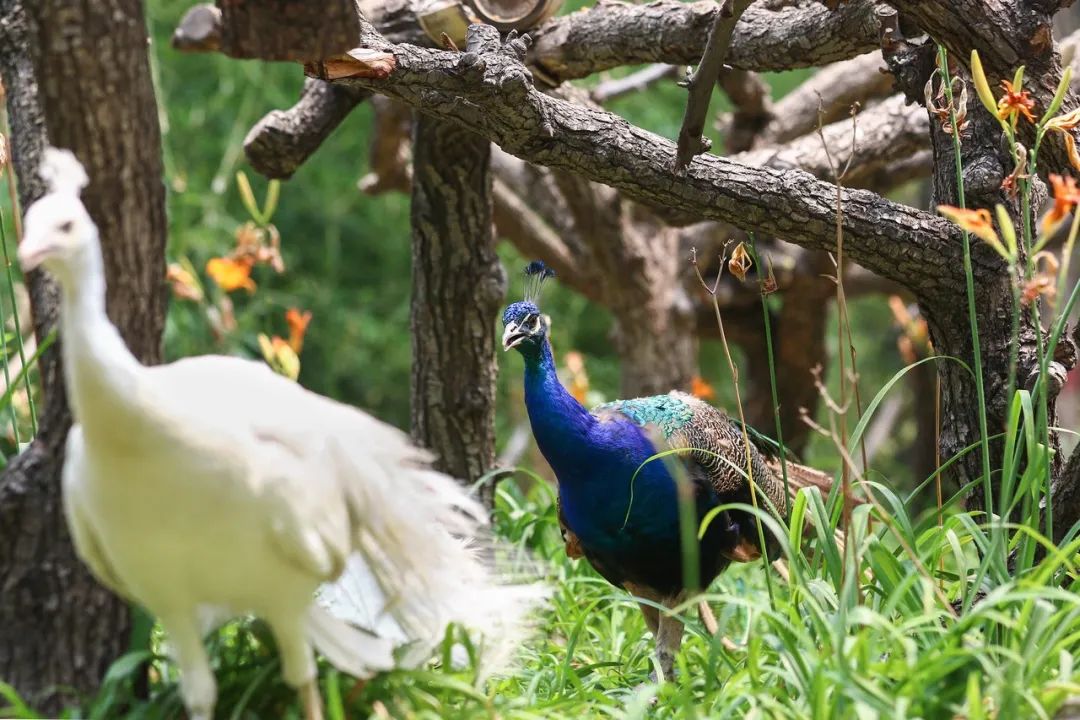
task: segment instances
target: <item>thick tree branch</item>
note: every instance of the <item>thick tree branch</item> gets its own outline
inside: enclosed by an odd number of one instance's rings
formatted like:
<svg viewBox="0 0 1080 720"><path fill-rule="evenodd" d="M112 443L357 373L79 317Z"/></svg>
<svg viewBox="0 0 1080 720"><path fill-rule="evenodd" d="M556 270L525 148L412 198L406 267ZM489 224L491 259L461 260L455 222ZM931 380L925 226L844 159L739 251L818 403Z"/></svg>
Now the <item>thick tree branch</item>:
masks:
<svg viewBox="0 0 1080 720"><path fill-rule="evenodd" d="M387 43L371 31L365 36L369 45L394 54L396 68L384 79L353 79L337 81L393 96L430 114L462 123L501 145L506 151L531 162L571 171L619 189L629 197L654 206L665 206L697 217L728 222L736 226L778 236L809 248L831 249L833 238L835 187L800 171L776 172L709 155L698 157L678 182L670 171L675 150L671 142L642 130L609 113L545 96L534 88L522 60L527 45L516 39L502 47L493 29L474 25L469 32L484 34L483 52L459 54ZM960 275L959 246L956 228L942 219L861 190L844 191L846 250L852 260L919 293L956 295Z"/></svg>
<svg viewBox="0 0 1080 720"><path fill-rule="evenodd" d="M332 85L314 78L306 78L298 103L288 109L271 111L252 127L244 141L245 154L254 169L268 178L288 179L357 105L368 97L370 93Z"/></svg>
<svg viewBox="0 0 1080 720"><path fill-rule="evenodd" d="M593 301L602 302L602 294L592 274L583 272L579 259L528 202L515 192L503 181L496 178L493 185L494 213L496 227L500 235L510 238L519 252L528 257L543 258L557 273L561 282Z"/></svg>
<svg viewBox="0 0 1080 720"><path fill-rule="evenodd" d="M679 65L694 64L701 58L719 5L709 0L686 4L677 0L661 0L640 5L614 1L600 2L588 9L552 19L534 33L536 43L529 59L547 76L562 80L578 78L619 66L658 62ZM774 10L758 2L750 6L736 25L726 63L738 69L767 71L816 66L849 58L878 48L875 3L870 0L851 0L833 11L812 0L798 0Z"/></svg>
<svg viewBox="0 0 1080 720"><path fill-rule="evenodd" d="M914 157L919 160L918 168L928 175L932 160L923 152L929 149L929 122L924 108L906 104L903 96L897 95L857 115L854 146L852 142L852 118L839 120L823 128L825 140L838 167L849 167L844 184L853 187L871 187L882 180L881 172ZM759 165L777 168L799 168L822 178L830 177L830 166L820 138L815 132L776 148L765 148L735 155L731 159L751 165Z"/></svg>
<svg viewBox="0 0 1080 720"><path fill-rule="evenodd" d="M819 121L819 108L824 122L830 123L848 116L852 104L885 97L892 93L892 77L885 72L886 66L879 51L836 63L822 68L775 104L772 122L762 131L761 142L773 144L788 141L813 132Z"/></svg>
<svg viewBox="0 0 1080 720"><path fill-rule="evenodd" d="M496 369L494 317L504 300L507 279L495 251L492 218L490 142L460 126L420 115L414 123L414 164L411 211L412 229L412 295L410 319L413 360L411 390L411 424L413 437L437 456L436 468L472 484L494 466L495 437L494 406ZM482 500L491 507L495 487L490 483L479 489Z"/></svg>

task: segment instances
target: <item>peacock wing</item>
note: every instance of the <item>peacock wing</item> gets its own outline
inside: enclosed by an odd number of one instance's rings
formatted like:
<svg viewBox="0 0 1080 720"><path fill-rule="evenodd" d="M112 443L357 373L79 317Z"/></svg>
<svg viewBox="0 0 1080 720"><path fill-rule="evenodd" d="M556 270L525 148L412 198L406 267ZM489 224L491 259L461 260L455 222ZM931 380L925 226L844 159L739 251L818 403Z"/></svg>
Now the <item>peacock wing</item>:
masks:
<svg viewBox="0 0 1080 720"><path fill-rule="evenodd" d="M413 445L406 434L356 409L307 391L258 363L219 356L203 356L148 370L158 374L156 400L171 404L178 419L187 416L203 436L220 435L255 446L243 455L267 454L250 478L269 510L271 536L287 561L320 572L341 568L341 548L349 549L346 576L338 579L350 587L322 586L319 598L341 618L369 626L372 607L379 617L391 616L406 636L428 645L441 639L448 621L483 630L492 638L491 657L511 646L524 614L544 593L540 586L499 583L495 572L477 557L475 544L484 541L484 509L454 479L430 469L431 455ZM350 603L359 590L365 602ZM366 597L373 586L381 597ZM214 407L212 418L204 409Z"/></svg>
<svg viewBox="0 0 1080 720"><path fill-rule="evenodd" d="M695 397L677 392L671 394L683 401L691 409L691 418L668 440L672 445L686 447L693 458L707 473L713 486L721 496L737 496L744 502L750 500L747 479L747 449L749 453L750 475L758 492L763 494L779 514L786 514L788 506L782 485L770 468L754 440L750 439L749 447L738 424L717 408Z"/></svg>

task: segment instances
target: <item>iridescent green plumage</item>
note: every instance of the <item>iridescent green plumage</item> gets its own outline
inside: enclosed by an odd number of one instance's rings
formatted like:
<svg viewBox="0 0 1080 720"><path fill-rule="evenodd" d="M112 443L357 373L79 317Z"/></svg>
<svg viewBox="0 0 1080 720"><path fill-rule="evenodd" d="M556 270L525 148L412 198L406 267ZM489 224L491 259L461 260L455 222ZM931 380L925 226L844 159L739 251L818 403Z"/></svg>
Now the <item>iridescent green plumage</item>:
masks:
<svg viewBox="0 0 1080 720"><path fill-rule="evenodd" d="M670 449L683 449L690 465L699 467L717 493L727 496L747 489L747 449L740 424L728 417L724 412L689 394L674 391L670 394L615 401L594 408L593 414L601 419L622 416L661 437ZM787 502L782 484L764 459L773 454L761 441L759 433L751 433L749 449L750 469L755 487L765 494L774 509L782 514L786 514Z"/></svg>

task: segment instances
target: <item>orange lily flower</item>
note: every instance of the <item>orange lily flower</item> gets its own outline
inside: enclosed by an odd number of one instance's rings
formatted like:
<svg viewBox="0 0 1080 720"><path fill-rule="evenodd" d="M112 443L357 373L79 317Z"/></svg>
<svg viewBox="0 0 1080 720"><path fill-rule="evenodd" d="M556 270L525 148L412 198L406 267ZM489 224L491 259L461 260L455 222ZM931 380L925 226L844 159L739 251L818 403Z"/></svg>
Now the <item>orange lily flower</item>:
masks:
<svg viewBox="0 0 1080 720"><path fill-rule="evenodd" d="M1080 189L1073 177L1051 174L1049 178L1051 183L1054 202L1053 207L1042 217L1042 235L1051 235L1080 202Z"/></svg>
<svg viewBox="0 0 1080 720"><path fill-rule="evenodd" d="M967 209L946 205L939 205L937 209L942 215L963 229L979 237L992 245L1001 243L994 229L990 211L984 208L976 209Z"/></svg>
<svg viewBox="0 0 1080 720"><path fill-rule="evenodd" d="M703 400L713 400L716 396L715 389L708 382L696 374L692 379L691 395Z"/></svg>
<svg viewBox="0 0 1080 720"><path fill-rule="evenodd" d="M231 292L240 289L246 289L249 293L254 291L256 287L255 283L251 278L252 262L246 259L218 258L213 258L207 262L206 271L219 287L227 292Z"/></svg>
<svg viewBox="0 0 1080 720"><path fill-rule="evenodd" d="M1002 120L1014 119L1021 114L1031 123L1035 123L1035 119L1031 111L1035 108L1035 103L1027 90L1016 91L1012 83L1006 79L1001 82L1006 94L999 100L998 106L997 117Z"/></svg>
<svg viewBox="0 0 1080 720"><path fill-rule="evenodd" d="M309 311L300 312L297 308L289 308L285 315L286 322L289 328L289 332L288 345L298 354L301 352L307 328L312 317L312 313Z"/></svg>
<svg viewBox="0 0 1080 720"><path fill-rule="evenodd" d="M296 353L290 346L288 342L278 336L268 337L264 334L259 334L258 339L260 349L265 360L274 371L294 381L298 378L300 371L300 362Z"/></svg>

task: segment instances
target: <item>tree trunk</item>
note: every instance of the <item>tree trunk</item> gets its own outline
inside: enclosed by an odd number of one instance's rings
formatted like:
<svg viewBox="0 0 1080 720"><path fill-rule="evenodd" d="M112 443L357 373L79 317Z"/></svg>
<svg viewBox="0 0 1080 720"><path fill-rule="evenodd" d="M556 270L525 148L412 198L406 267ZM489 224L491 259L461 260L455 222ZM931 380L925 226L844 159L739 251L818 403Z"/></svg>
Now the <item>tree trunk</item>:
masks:
<svg viewBox="0 0 1080 720"><path fill-rule="evenodd" d="M158 362L166 304L164 278L165 212L157 112L146 49L148 42L142 4L134 0L88 0L74 5L55 0L34 4L28 13L16 0L0 1L0 66L7 91L21 204L25 207L44 192L37 173L46 136L52 145L72 149L85 166L91 181L82 198L100 230L109 285L108 312L135 354L145 362ZM40 419L41 432L29 449L13 461L0 481L0 677L48 713L72 702L61 693L91 694L110 663L128 647L129 612L126 605L95 582L74 554L62 514L59 478L66 435L70 422L56 348L41 361L46 402ZM57 310L56 286L40 271L28 278L38 340L42 341L55 325Z"/></svg>
<svg viewBox="0 0 1080 720"><path fill-rule="evenodd" d="M413 356L411 395L413 437L438 455L437 468L467 482L474 482L494 466L495 342L495 320L506 291L506 278L494 249L489 141L459 126L418 114L414 118L412 208L412 274L411 329ZM490 483L482 491L482 499L489 505L493 497Z"/></svg>

